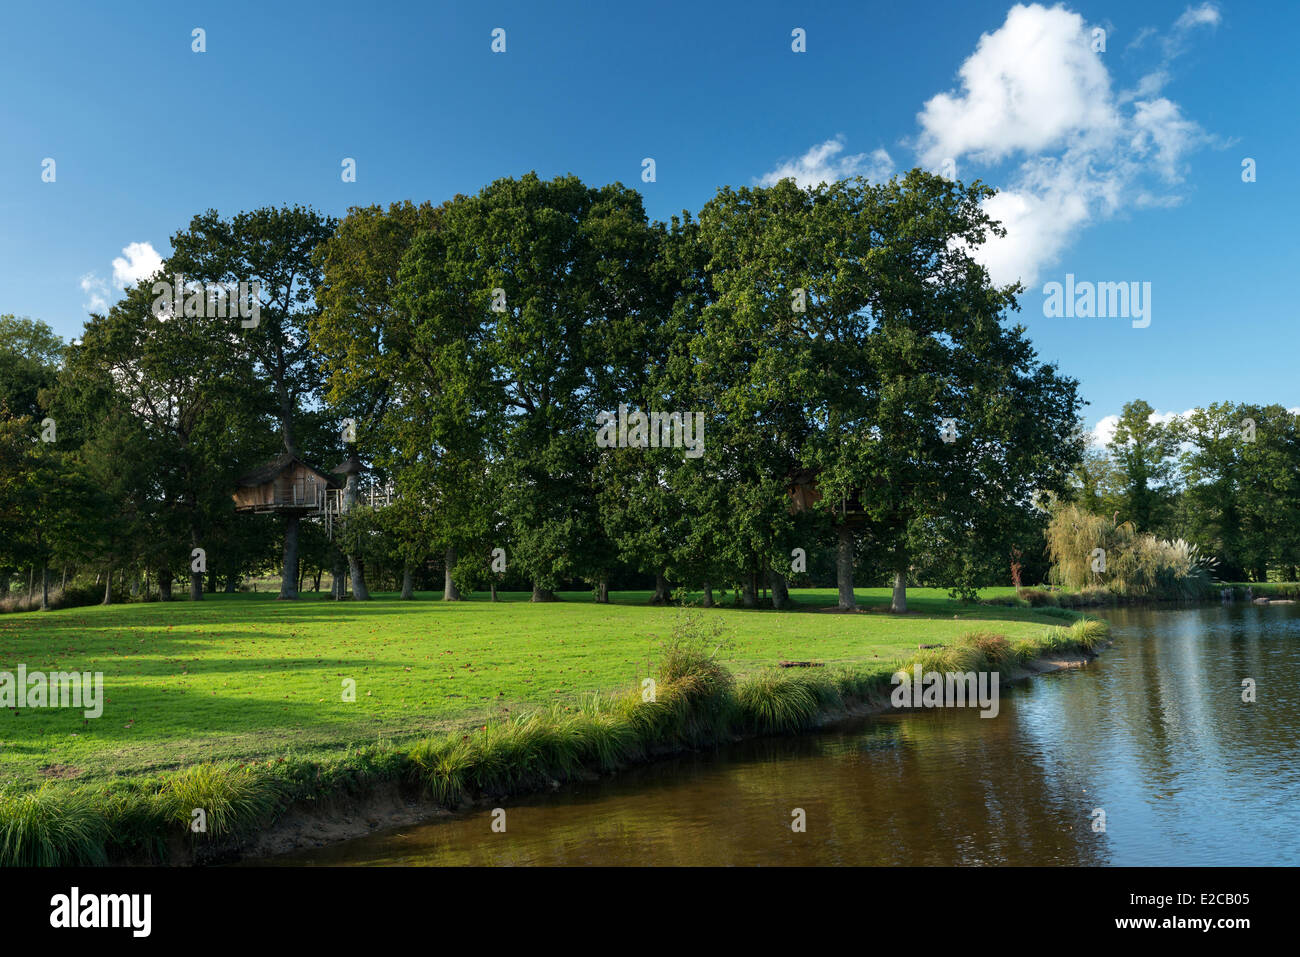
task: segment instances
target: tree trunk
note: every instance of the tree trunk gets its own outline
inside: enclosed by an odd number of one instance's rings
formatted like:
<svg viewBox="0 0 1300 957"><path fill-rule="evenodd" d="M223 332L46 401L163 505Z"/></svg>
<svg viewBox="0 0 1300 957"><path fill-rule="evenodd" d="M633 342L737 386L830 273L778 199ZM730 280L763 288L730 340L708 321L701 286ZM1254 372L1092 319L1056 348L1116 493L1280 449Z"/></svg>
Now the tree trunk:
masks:
<svg viewBox="0 0 1300 957"><path fill-rule="evenodd" d="M1296 582L1296 565L1288 565L1283 569L1284 580L1288 582Z"/></svg>
<svg viewBox="0 0 1300 957"><path fill-rule="evenodd" d="M493 603L498 601L497 590L497 585L495 581L490 583L490 599Z"/></svg>
<svg viewBox="0 0 1300 957"><path fill-rule="evenodd" d="M172 600L172 577L169 571L164 570L159 572L159 584L160 600L165 602Z"/></svg>
<svg viewBox="0 0 1300 957"><path fill-rule="evenodd" d="M346 564L345 559L341 552L335 551L332 574L332 595L335 600L344 600L346 593L345 579L346 573Z"/></svg>
<svg viewBox="0 0 1300 957"><path fill-rule="evenodd" d="M111 585L112 575L112 569L110 564L108 571L108 573L105 577L105 587L104 596L101 605L111 605L112 603Z"/></svg>
<svg viewBox="0 0 1300 957"><path fill-rule="evenodd" d="M770 573L772 608L779 610L789 606L789 597L787 585L784 576L772 569Z"/></svg>
<svg viewBox="0 0 1300 957"><path fill-rule="evenodd" d="M654 605L665 605L669 603L668 583L664 574L661 571L656 573L656 577L655 590L650 601Z"/></svg>
<svg viewBox="0 0 1300 957"><path fill-rule="evenodd" d="M229 594L233 594L237 592L238 576L234 573L227 576L224 588L224 593Z"/></svg>
<svg viewBox="0 0 1300 957"><path fill-rule="evenodd" d="M745 577L743 584L742 605L746 608L755 608L757 603L756 594L756 586L755 577L752 573Z"/></svg>
<svg viewBox="0 0 1300 957"><path fill-rule="evenodd" d="M544 588L538 583L534 581L532 591L531 602L550 602L556 600L552 590L548 588Z"/></svg>
<svg viewBox="0 0 1300 957"><path fill-rule="evenodd" d="M370 589L365 586L365 567L361 564L361 560L354 555L347 555L347 576L352 586L352 597L361 602L370 602Z"/></svg>
<svg viewBox="0 0 1300 957"><path fill-rule="evenodd" d="M605 604L609 604L609 599L608 582L603 579L597 583L595 601L596 603Z"/></svg>
<svg viewBox="0 0 1300 957"><path fill-rule="evenodd" d="M313 590L315 593L319 593L323 572L323 567L318 565L316 568L313 581Z"/></svg>
<svg viewBox="0 0 1300 957"><path fill-rule="evenodd" d="M461 596L453 580L453 572L457 559L457 553L455 547L448 547L445 552L444 559L444 601L461 601Z"/></svg>
<svg viewBox="0 0 1300 957"><path fill-rule="evenodd" d="M707 581L703 583L703 594L702 605L705 609L714 607L714 600L712 586Z"/></svg>
<svg viewBox="0 0 1300 957"><path fill-rule="evenodd" d="M367 601L371 599L364 577L364 569L359 559L355 556L348 556L349 574L353 599L361 601Z"/></svg>
<svg viewBox="0 0 1300 957"><path fill-rule="evenodd" d="M44 561L42 565L40 610L45 611L49 611L49 579L48 564Z"/></svg>
<svg viewBox="0 0 1300 957"><path fill-rule="evenodd" d="M403 565L400 600L413 600L413 571L412 567L408 562Z"/></svg>
<svg viewBox="0 0 1300 957"><path fill-rule="evenodd" d="M286 520L283 555L281 588L278 599L293 600L298 597L299 537L300 515L290 514Z"/></svg>
<svg viewBox="0 0 1300 957"><path fill-rule="evenodd" d="M856 610L857 606L854 588L855 550L855 539L853 531L847 524L841 524L837 531L837 551L836 564L838 591L838 608L845 610Z"/></svg>
<svg viewBox="0 0 1300 957"><path fill-rule="evenodd" d="M371 599L364 578L364 569L358 557L348 554L347 559L351 588L354 599L365 601ZM358 475L349 473L346 480L343 497L342 511L345 516L350 513L357 501L358 493Z"/></svg>
<svg viewBox="0 0 1300 957"><path fill-rule="evenodd" d="M906 591L907 565L907 556L905 548L900 546L894 553L894 577L890 609L894 613L901 614L907 612Z"/></svg>

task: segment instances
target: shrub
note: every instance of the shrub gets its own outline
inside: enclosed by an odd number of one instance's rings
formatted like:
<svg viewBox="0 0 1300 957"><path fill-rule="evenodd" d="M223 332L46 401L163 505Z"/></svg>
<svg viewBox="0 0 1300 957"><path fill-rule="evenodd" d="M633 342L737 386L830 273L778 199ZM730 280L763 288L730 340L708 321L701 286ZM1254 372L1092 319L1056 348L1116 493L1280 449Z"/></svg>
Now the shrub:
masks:
<svg viewBox="0 0 1300 957"><path fill-rule="evenodd" d="M1201 555L1196 547L1182 540L1164 541L1139 531L1130 523L1117 523L1112 519L1086 512L1075 504L1059 507L1052 517L1046 532L1053 579L1070 590L1081 593L1091 589L1104 588L1115 594L1130 597L1191 598L1204 594L1213 579L1215 560ZM1093 569L1096 549L1105 551L1105 568ZM1081 598L1076 604L1087 604L1087 598Z"/></svg>
<svg viewBox="0 0 1300 957"><path fill-rule="evenodd" d="M1040 588L1026 588L1018 591L1017 595L1027 603L1029 607L1037 608L1057 605L1057 596L1050 591Z"/></svg>

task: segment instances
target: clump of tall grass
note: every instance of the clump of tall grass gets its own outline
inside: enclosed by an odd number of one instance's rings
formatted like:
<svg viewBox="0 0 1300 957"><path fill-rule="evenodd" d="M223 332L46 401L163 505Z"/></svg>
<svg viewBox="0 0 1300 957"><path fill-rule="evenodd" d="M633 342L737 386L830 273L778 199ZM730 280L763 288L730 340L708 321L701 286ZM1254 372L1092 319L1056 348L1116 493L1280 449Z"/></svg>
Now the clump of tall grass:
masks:
<svg viewBox="0 0 1300 957"><path fill-rule="evenodd" d="M256 774L251 768L230 764L200 764L186 769L170 777L158 795L170 820L189 826L197 810L202 810L206 821L206 833L211 839L246 833L269 818L280 802L274 778L269 775Z"/></svg>
<svg viewBox="0 0 1300 957"><path fill-rule="evenodd" d="M471 778L481 791L508 793L540 784L548 780L567 778L582 766L587 742L583 736L563 727L554 710L536 712L489 724L473 740L475 751Z"/></svg>
<svg viewBox="0 0 1300 957"><path fill-rule="evenodd" d="M763 734L796 732L811 727L823 709L823 703L833 695L836 700L840 697L833 684L823 678L820 682L807 676L792 674L787 670L769 669L748 677L737 686L736 693L738 715L745 730Z"/></svg>
<svg viewBox="0 0 1300 957"><path fill-rule="evenodd" d="M583 763L592 765L602 771L611 771L643 756L644 750L632 726L610 710L602 707L600 697L596 696L577 711L561 718L561 733L573 736L580 744Z"/></svg>
<svg viewBox="0 0 1300 957"><path fill-rule="evenodd" d="M0 792L0 866L56 866L102 864L106 861L105 844L108 836L105 818L92 801L82 792L44 787L28 793Z"/></svg>
<svg viewBox="0 0 1300 957"><path fill-rule="evenodd" d="M1009 640L1004 635L984 632L978 632L963 636L962 641L968 644L990 666L1007 666L1017 663L1013 649Z"/></svg>
<svg viewBox="0 0 1300 957"><path fill-rule="evenodd" d="M731 733L734 703L734 677L718 658L718 652L730 646L717 621L704 623L697 613L685 610L675 622L672 634L662 645L653 700L647 701L635 696L628 696L620 701L620 710L637 728L639 738L649 746L670 745L700 746L726 739Z"/></svg>
<svg viewBox="0 0 1300 957"><path fill-rule="evenodd" d="M1108 637L1109 631L1107 623L1101 620L1085 616L1074 623L1070 628L1072 640L1082 648L1091 651L1105 642Z"/></svg>
<svg viewBox="0 0 1300 957"><path fill-rule="evenodd" d="M476 755L476 750L469 736L457 733L450 733L441 736L424 739L411 750L410 757L430 795L439 804L453 806L459 803L466 794Z"/></svg>
<svg viewBox="0 0 1300 957"><path fill-rule="evenodd" d="M923 672L964 672L981 670L986 663L980 649L970 642L970 636L964 636L956 642L941 648L924 650L919 654L908 660L906 664L909 669L918 662L922 667Z"/></svg>

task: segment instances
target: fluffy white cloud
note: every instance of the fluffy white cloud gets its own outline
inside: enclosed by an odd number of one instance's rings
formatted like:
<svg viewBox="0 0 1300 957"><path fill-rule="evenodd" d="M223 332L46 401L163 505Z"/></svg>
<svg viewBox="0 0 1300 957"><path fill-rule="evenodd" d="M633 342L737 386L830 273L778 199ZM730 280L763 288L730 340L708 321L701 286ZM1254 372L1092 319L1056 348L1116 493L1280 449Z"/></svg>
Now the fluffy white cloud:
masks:
<svg viewBox="0 0 1300 957"><path fill-rule="evenodd" d="M80 287L87 298L82 306L89 312L105 312L110 306L110 297L115 291L119 293L129 285L136 285L152 277L162 267L162 257L149 242L133 242L124 247L121 255L112 259L112 285L93 271L85 274L79 280Z"/></svg>
<svg viewBox="0 0 1300 957"><path fill-rule="evenodd" d="M845 141L841 134L813 147L799 157L786 160L757 180L760 186L770 186L786 178L792 178L802 187L808 188L854 176L861 176L876 182L887 180L895 170L893 160L885 149L879 148L869 154L864 153L844 155Z"/></svg>
<svg viewBox="0 0 1300 957"><path fill-rule="evenodd" d="M114 283L120 288L136 284L153 276L162 267L162 258L148 242L132 242L123 249L123 256L115 257L112 263Z"/></svg>
<svg viewBox="0 0 1300 957"><path fill-rule="evenodd" d="M1082 16L1059 7L1049 9L1036 5L1012 7L1000 29L981 37L974 52L957 70L962 90L938 94L929 100L917 117L922 130L918 144L922 162L931 169L967 154L982 162L996 162L1018 153L1032 154L1064 145L1071 136L1096 134L1119 125L1110 90L1110 76L1100 57L1093 53Z"/></svg>
<svg viewBox="0 0 1300 957"><path fill-rule="evenodd" d="M1116 96L1103 58L1091 50L1091 30L1080 15L1059 6L1050 9L1034 4L1013 6L1001 28L983 37L957 73L961 88L932 97L917 116L921 131L916 144L923 162L932 167L967 157L978 163L1019 161L999 195L988 202L986 209L1008 229L1005 237L993 237L976 253L997 283L1020 281L1032 287L1046 267L1056 262L1082 229L1123 209L1175 205L1180 198L1167 190L1182 179L1187 153L1208 140L1201 128L1171 100L1155 96L1168 77L1167 67L1189 26L1176 26L1165 43L1166 53L1159 68L1141 81L1136 90ZM1191 25L1214 22L1218 10L1208 3L1180 17Z"/></svg>

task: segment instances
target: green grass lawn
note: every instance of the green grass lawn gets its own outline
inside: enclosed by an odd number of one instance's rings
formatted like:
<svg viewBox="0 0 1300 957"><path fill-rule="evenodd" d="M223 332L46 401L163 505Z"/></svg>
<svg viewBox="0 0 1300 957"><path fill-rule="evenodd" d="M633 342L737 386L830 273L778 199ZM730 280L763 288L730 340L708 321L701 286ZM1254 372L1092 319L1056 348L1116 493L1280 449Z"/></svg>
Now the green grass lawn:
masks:
<svg viewBox="0 0 1300 957"><path fill-rule="evenodd" d="M208 595L201 603L135 604L0 616L0 671L87 671L104 673L103 717L87 721L79 709L36 708L0 710L0 785L63 778L91 781L219 760L263 760L285 755L320 756L351 746L412 739L440 729L479 726L485 719L588 694L637 686L681 611L647 605L649 592L612 593L610 605L595 605L588 593L567 593L555 604L530 604L525 593L448 604L424 593L405 603L385 594L368 603L336 603L311 595L297 602L278 602L269 594ZM795 611L719 609L699 613L722 622L732 645L719 656L739 675L789 659L813 659L830 664L887 661L915 651L919 643L941 643L973 630L990 630L1013 638L1034 635L1062 621L1025 608L961 605L936 589L911 589L908 616L887 615L887 589L858 589L858 601L874 611L851 615L818 611L835 603L834 589L794 591ZM356 703L341 700L344 678L356 680ZM1014 590L988 589L985 598Z"/></svg>

